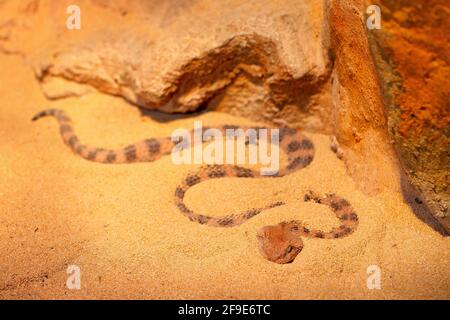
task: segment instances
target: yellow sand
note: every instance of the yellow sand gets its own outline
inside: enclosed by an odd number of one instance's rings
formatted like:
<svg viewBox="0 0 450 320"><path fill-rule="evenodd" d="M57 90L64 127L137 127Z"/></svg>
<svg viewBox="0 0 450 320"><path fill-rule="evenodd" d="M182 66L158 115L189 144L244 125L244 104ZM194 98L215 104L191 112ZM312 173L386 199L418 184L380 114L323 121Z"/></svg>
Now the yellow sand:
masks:
<svg viewBox="0 0 450 320"><path fill-rule="evenodd" d="M101 94L50 102L45 99L31 71L19 57L1 56L0 63L0 212L0 298L265 298L269 299L328 298L450 298L450 238L444 238L415 216L398 193L386 192L374 197L368 197L357 191L342 162L330 151L328 136L307 134L315 143L316 155L312 165L289 176L278 179L220 179L196 185L187 195L187 204L195 210L220 215L282 200L289 205L267 211L239 227L228 229L211 228L190 222L180 214L173 201L174 190L184 175L196 166L192 165L175 166L169 156L153 163L106 165L86 161L74 155L62 142L54 119L47 118L33 124L30 119L34 113L48 107L63 108L72 117L80 137L84 142L101 147L120 147L144 138L169 135L174 129L182 127L191 128L195 119L200 119L210 126L223 123L250 124L247 120L213 112L195 117L142 117L138 109L117 98ZM309 189L321 192L335 192L351 201L360 219L359 229L349 237L336 240L304 239L305 247L292 264L278 265L265 260L259 255L255 234L260 227L289 219L300 219L315 227L329 228L338 222L324 206L302 202L302 196ZM66 289L67 265L80 265L82 286L81 290ZM381 290L368 290L366 283L368 266L374 264L381 268Z"/></svg>

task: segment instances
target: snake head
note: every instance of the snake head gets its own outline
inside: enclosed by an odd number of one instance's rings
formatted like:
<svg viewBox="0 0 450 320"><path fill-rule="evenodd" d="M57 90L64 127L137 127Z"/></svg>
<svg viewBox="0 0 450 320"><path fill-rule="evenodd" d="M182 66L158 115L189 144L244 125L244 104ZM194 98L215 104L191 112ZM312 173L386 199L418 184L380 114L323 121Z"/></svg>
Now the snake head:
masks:
<svg viewBox="0 0 450 320"><path fill-rule="evenodd" d="M300 236L298 225L291 222L282 222L272 226L265 226L258 231L257 236L259 246L259 250L263 257L270 261L281 264L291 263L303 248L303 242Z"/></svg>

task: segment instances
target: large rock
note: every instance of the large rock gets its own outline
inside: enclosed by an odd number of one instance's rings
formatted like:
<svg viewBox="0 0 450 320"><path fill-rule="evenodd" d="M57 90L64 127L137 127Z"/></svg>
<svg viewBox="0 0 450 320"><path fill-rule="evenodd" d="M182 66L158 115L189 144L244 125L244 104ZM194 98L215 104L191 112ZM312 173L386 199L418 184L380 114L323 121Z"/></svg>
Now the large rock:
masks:
<svg viewBox="0 0 450 320"><path fill-rule="evenodd" d="M450 88L450 69L448 31L450 27L450 6L447 1L441 0L419 1L379 1L383 15L383 28L370 36L375 59L383 88L389 122L389 129L402 163L405 168L409 178L423 195L438 219L450 229L450 153L450 109L448 105Z"/></svg>
<svg viewBox="0 0 450 320"><path fill-rule="evenodd" d="M33 8L24 13L22 18L32 25L28 31L45 28L39 47L46 46L40 52L36 52L36 45L18 49L32 57L37 76L42 81L44 91L49 98L56 98L83 91L61 85L61 79L88 84L104 92L122 96L131 102L145 108L156 109L171 113L193 111L207 104L216 109L238 113L242 111L261 120L296 115L291 122L306 124L312 123L314 128L323 129L327 125L320 119L327 118L325 113L320 117L310 110L318 103L309 99L321 90L331 71L324 40L322 13L324 9L321 2L296 0L281 3L194 1L124 1L112 4L104 1L80 1L82 30L68 30L65 25L66 9L62 4L51 1L28 1Z"/></svg>

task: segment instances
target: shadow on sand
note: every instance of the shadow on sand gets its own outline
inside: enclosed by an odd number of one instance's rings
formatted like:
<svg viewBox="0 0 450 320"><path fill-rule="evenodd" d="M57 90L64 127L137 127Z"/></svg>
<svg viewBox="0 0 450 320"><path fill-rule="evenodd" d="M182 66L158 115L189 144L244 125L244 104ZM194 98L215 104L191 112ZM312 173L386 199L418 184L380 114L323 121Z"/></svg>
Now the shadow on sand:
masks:
<svg viewBox="0 0 450 320"><path fill-rule="evenodd" d="M403 197L405 201L412 210L417 217L445 237L450 235L446 228L434 217L431 210L419 192L408 180L408 179L403 172L401 175L401 186Z"/></svg>

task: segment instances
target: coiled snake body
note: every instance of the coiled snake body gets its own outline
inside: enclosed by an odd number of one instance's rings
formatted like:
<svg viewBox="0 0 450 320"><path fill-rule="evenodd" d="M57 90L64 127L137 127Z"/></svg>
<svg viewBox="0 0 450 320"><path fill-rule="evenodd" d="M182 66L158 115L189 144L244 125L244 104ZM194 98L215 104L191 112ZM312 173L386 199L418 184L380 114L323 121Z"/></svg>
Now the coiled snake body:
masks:
<svg viewBox="0 0 450 320"><path fill-rule="evenodd" d="M310 139L304 136L297 130L290 128L281 128L279 132L279 148L288 155L287 164L279 169L277 174L269 176L262 175L259 171L235 165L211 165L203 166L197 171L187 175L175 191L175 203L182 214L186 216L189 220L200 224L217 227L233 227L241 224L267 209L282 206L284 202L275 202L263 207L250 209L244 212L220 217L214 217L194 212L185 205L184 200L185 195L189 188L206 180L226 177L247 178L267 178L282 177L309 165L314 157L314 146ZM357 228L358 218L351 206L346 200L331 194L322 197L310 191L304 198L305 201L311 201L329 206L340 221L342 225L327 232L310 229L299 221L282 222L274 226L267 226L260 229L257 235L261 254L268 260L278 263L285 263L292 262L303 247L301 237L328 239L341 238L350 234ZM170 137L154 138L143 140L120 149L113 150L88 146L81 143L74 131L71 119L61 110L55 109L49 109L38 113L31 119L34 121L45 116L52 116L58 121L62 138L65 144L76 154L90 161L112 164L140 162L151 162L171 153L175 145ZM224 125L217 129L226 134L226 129L262 129L251 127L240 127L229 125ZM195 131L191 131L192 136Z"/></svg>

